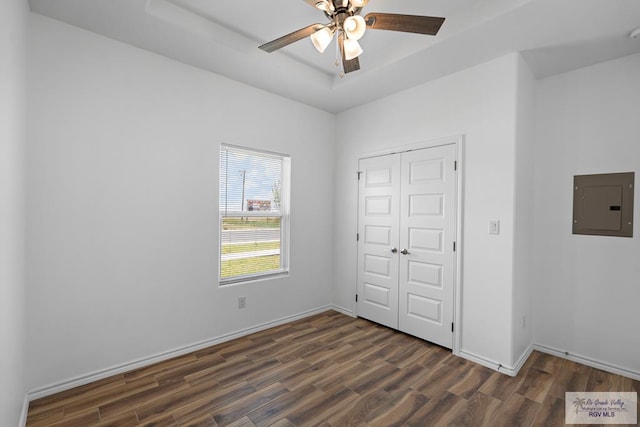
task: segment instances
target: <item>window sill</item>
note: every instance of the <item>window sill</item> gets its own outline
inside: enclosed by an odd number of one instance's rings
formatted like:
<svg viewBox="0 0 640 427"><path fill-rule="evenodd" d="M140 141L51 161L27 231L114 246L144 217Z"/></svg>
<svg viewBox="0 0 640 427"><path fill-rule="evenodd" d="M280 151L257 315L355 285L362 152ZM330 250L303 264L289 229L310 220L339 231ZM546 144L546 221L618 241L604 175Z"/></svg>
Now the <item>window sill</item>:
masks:
<svg viewBox="0 0 640 427"><path fill-rule="evenodd" d="M280 278L289 276L289 271L278 271L271 273L267 274L244 276L240 276L232 278L226 279L219 279L219 287L225 287L231 285L235 285L240 284L257 282Z"/></svg>

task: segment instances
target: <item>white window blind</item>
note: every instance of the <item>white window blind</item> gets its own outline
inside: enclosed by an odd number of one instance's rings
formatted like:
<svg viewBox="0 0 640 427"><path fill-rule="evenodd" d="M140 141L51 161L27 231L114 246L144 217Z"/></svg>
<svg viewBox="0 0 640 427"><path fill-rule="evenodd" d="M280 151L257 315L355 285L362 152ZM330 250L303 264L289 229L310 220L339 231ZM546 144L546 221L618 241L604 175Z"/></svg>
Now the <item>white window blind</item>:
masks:
<svg viewBox="0 0 640 427"><path fill-rule="evenodd" d="M287 274L288 270L288 250L289 216L288 210L290 157L285 155L253 150L229 145L222 145L220 152L219 192L220 196L220 269L219 278L221 285L275 275Z"/></svg>

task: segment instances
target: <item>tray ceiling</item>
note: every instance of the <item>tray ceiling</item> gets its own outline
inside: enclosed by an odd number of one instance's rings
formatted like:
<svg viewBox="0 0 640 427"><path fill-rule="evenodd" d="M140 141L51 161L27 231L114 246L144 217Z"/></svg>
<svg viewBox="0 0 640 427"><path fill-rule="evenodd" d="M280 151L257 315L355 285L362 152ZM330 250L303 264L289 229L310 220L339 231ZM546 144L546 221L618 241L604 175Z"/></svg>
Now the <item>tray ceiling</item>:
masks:
<svg viewBox="0 0 640 427"><path fill-rule="evenodd" d="M94 32L298 101L334 113L359 105L515 51L521 52L537 77L544 77L618 57L640 52L640 39L629 39L628 33L640 24L640 3L636 0L448 0L371 0L364 11L398 13L447 17L446 21L437 37L385 31L368 30L361 42L364 52L360 58L362 69L341 78L335 65L336 55L335 41L322 55L316 51L309 40L303 40L271 54L260 51L256 46L313 23L327 23L325 15L301 0L236 0L227 2L206 0L29 0L33 11Z"/></svg>

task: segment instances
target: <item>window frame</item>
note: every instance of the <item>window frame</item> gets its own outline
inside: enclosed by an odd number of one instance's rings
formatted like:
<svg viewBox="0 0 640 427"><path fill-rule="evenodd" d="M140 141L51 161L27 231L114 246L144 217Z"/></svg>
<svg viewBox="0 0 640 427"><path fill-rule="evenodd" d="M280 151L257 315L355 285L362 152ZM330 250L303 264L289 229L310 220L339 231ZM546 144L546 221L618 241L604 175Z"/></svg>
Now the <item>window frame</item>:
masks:
<svg viewBox="0 0 640 427"><path fill-rule="evenodd" d="M218 200L218 230L219 234L218 251L218 285L222 286L270 279L289 275L290 265L290 192L291 168L291 155L223 143L220 144L218 164L222 166L222 156L225 149L259 157L272 157L281 161L280 186L280 211L243 211L223 209L220 203L220 185L222 181L223 171L219 169L218 176L219 195ZM270 270L265 272L245 274L222 278L222 249L223 244L222 231L224 218L261 218L280 217L280 268L276 270Z"/></svg>

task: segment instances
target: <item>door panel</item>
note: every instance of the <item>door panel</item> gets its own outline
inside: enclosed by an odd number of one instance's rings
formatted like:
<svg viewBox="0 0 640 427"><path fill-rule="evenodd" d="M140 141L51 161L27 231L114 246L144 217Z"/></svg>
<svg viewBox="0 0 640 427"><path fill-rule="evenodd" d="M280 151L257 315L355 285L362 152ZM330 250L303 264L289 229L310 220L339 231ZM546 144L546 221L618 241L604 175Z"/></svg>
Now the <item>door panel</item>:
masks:
<svg viewBox="0 0 640 427"><path fill-rule="evenodd" d="M442 303L441 301L428 298L415 294L408 294L407 299L408 303L407 310L407 315L413 318L429 322L440 323L442 322Z"/></svg>
<svg viewBox="0 0 640 427"><path fill-rule="evenodd" d="M391 238L392 230L391 226L378 226L368 225L364 227L364 232L363 237L366 244L382 245L391 246Z"/></svg>
<svg viewBox="0 0 640 427"><path fill-rule="evenodd" d="M411 228L408 230L409 236L409 246L415 249L434 252L438 253L442 253L443 249L443 229L437 229L415 228Z"/></svg>
<svg viewBox="0 0 640 427"><path fill-rule="evenodd" d="M452 349L453 339L451 328L453 316L455 269L455 254L452 247L456 237L456 172L454 166L456 153L455 144L360 160L359 203L358 230L360 237L358 248L358 292L357 315Z"/></svg>
<svg viewBox="0 0 640 427"><path fill-rule="evenodd" d="M443 213L444 194L413 194L409 196L409 215L412 217L422 216L441 217Z"/></svg>
<svg viewBox="0 0 640 427"><path fill-rule="evenodd" d="M407 254L399 254L399 330L452 349L453 339L452 333L455 257L453 250L455 235L456 208L455 204L456 174L454 166L455 156L455 146L451 145L402 153L401 157L400 248L407 250Z"/></svg>
<svg viewBox="0 0 640 427"><path fill-rule="evenodd" d="M407 279L410 284L429 286L441 289L443 288L442 275L443 269L441 265L413 261L409 261L408 270L408 275Z"/></svg>
<svg viewBox="0 0 640 427"><path fill-rule="evenodd" d="M398 244L399 234L400 157L395 155L360 160L359 169L362 173L359 182L359 211L358 230L360 237L358 248L358 315L381 324L397 329L398 325L398 255L390 250Z"/></svg>

